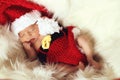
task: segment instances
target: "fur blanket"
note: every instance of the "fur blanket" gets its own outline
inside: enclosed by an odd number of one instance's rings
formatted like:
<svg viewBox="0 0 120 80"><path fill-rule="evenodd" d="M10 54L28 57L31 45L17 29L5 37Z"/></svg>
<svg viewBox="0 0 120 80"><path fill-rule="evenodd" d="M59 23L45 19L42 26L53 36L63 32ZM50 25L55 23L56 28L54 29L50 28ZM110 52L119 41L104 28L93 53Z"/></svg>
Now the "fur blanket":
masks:
<svg viewBox="0 0 120 80"><path fill-rule="evenodd" d="M99 54L103 59L104 60L103 67L101 70L96 70L89 66L83 71L80 70L75 73L68 75L65 80L111 80L114 78L120 77L120 58L119 60L120 52L120 46L119 48L120 42L120 8L119 10L120 5L120 1L118 0L51 0L30 0L36 3L45 5L49 10L55 13L55 17L57 16L61 23L66 26L69 25L74 25L80 28L84 31L88 31L92 35L95 40L95 51L99 53ZM52 75L53 73L58 74L59 77L63 77L64 73L61 72L61 68L59 71L54 68L58 65L48 64L44 66L39 63L39 61L30 62L25 59L25 53L20 43L16 38L8 29L6 26L0 26L0 79L20 80L59 80L54 76Z"/></svg>

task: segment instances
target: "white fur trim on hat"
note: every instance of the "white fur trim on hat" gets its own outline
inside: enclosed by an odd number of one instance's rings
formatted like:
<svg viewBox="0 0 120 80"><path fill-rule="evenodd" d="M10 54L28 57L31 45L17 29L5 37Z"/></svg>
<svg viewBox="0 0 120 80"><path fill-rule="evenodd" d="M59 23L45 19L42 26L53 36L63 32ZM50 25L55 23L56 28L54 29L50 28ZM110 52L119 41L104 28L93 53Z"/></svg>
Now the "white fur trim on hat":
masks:
<svg viewBox="0 0 120 80"><path fill-rule="evenodd" d="M50 19L46 17L44 18L39 18L37 23L39 28L40 34L42 35L53 34L55 32L59 32L60 28L60 25L59 27L58 22L53 19Z"/></svg>
<svg viewBox="0 0 120 80"><path fill-rule="evenodd" d="M41 35L53 34L55 32L59 32L60 28L58 24L59 23L54 20L55 19L50 19L46 17L43 17L42 19L40 12L39 12L36 10L31 11L33 12L27 13L19 18L18 18L12 23L11 27L11 31L17 36L18 36L18 33L23 30L27 27L31 25L32 24L33 24L37 21L36 25L37 24L38 24L39 30Z"/></svg>

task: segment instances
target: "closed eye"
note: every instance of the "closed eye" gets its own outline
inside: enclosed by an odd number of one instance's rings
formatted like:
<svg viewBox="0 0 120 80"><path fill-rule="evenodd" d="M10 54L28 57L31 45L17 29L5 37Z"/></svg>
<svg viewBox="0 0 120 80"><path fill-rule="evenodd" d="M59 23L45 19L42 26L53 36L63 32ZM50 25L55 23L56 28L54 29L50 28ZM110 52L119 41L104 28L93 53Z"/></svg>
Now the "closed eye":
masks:
<svg viewBox="0 0 120 80"><path fill-rule="evenodd" d="M29 33L35 31L34 27L33 29L31 29L28 31Z"/></svg>

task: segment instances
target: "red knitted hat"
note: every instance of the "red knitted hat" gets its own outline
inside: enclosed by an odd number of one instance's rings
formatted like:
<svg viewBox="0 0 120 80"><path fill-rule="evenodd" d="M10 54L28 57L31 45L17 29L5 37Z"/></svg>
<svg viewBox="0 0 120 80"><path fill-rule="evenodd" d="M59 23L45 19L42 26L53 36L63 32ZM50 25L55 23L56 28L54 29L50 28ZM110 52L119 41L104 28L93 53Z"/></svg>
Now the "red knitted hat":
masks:
<svg viewBox="0 0 120 80"><path fill-rule="evenodd" d="M36 4L32 2L25 0L0 0L0 24L6 24L7 22L11 22L15 20L17 18L18 18L26 13L31 11L34 10L39 10L37 11L41 12L42 16L52 17L52 14L49 12L48 11L44 6Z"/></svg>

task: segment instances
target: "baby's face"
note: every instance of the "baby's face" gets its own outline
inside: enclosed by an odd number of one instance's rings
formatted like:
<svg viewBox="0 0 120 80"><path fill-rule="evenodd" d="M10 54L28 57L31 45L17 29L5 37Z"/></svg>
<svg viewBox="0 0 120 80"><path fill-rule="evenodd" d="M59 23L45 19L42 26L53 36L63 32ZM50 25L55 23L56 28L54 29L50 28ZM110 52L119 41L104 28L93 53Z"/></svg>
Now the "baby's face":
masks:
<svg viewBox="0 0 120 80"><path fill-rule="evenodd" d="M39 35L39 29L37 24L33 24L29 26L20 32L18 33L20 41L23 42L28 42L33 39L37 38Z"/></svg>

